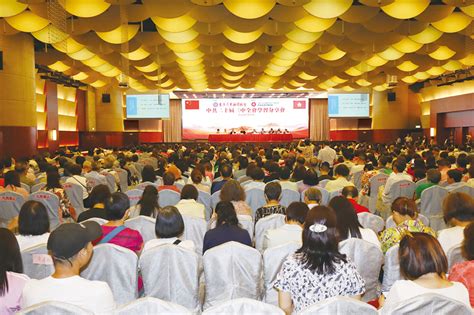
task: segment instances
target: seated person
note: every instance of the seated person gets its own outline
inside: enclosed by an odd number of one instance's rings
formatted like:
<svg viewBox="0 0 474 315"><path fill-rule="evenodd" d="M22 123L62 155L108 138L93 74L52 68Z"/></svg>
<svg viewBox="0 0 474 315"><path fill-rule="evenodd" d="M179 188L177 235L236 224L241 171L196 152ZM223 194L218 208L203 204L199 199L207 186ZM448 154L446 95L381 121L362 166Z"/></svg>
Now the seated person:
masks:
<svg viewBox="0 0 474 315"><path fill-rule="evenodd" d="M252 242L248 231L240 227L236 212L232 203L227 201L220 201L216 206L215 212L217 217L216 227L206 232L203 243L203 254L209 249L227 242L233 241L241 243L245 245L252 246Z"/></svg>
<svg viewBox="0 0 474 315"><path fill-rule="evenodd" d="M288 129L285 128L283 132L285 134L289 134L290 133Z"/></svg>
<svg viewBox="0 0 474 315"><path fill-rule="evenodd" d="M22 251L29 248L42 244L46 244L50 234L49 232L50 228L49 216L46 208L41 202L30 200L25 202L21 208L18 220L18 230L19 234L16 236L20 250Z"/></svg>
<svg viewBox="0 0 474 315"><path fill-rule="evenodd" d="M61 225L52 232L48 240L47 247L51 254L53 261L55 270L52 275L41 280L32 279L27 282L23 291L23 295L21 303L22 309L43 302L50 301L54 301L73 304L94 313L112 313L115 307L114 298L111 289L107 283L100 281L91 281L80 277L80 270L88 264L92 256L93 248L91 241L100 237L102 232L98 223L94 222L86 222L81 224L71 223L66 223Z"/></svg>
<svg viewBox="0 0 474 315"><path fill-rule="evenodd" d="M232 166L227 163L223 164L219 167L219 173L222 178L222 180L213 182L211 188L211 194L213 194L216 192L221 190L225 183L231 179L232 179L232 177L233 171Z"/></svg>
<svg viewBox="0 0 474 315"><path fill-rule="evenodd" d="M199 196L198 191L195 186L189 184L184 186L181 192L181 199L175 206L183 216L189 216L196 217L204 219L206 218L206 214L205 207L203 204L197 202Z"/></svg>
<svg viewBox="0 0 474 315"><path fill-rule="evenodd" d="M358 203L358 198L359 194L358 189L354 186L347 186L345 187L344 187L341 193L352 205L357 214L359 213L366 212L370 212L368 208L359 204Z"/></svg>
<svg viewBox="0 0 474 315"><path fill-rule="evenodd" d="M392 196L391 187L395 184L403 180L412 181L412 177L405 173L406 167L406 162L404 158L399 158L394 161L392 168L393 172L389 176L384 186L383 187L383 191L381 197L384 204L388 204L392 202L394 196Z"/></svg>
<svg viewBox="0 0 474 315"><path fill-rule="evenodd" d="M442 295L458 301L470 307L469 295L467 289L462 283L456 282L451 282L446 279L446 274L448 271L448 265L447 258L440 245L434 236L424 233L415 232L406 235L401 239L399 251L400 268L400 272L406 280L399 280L394 283L387 295L385 300L382 295L379 304L389 309L398 303L423 294L430 293L434 293Z"/></svg>
<svg viewBox="0 0 474 315"><path fill-rule="evenodd" d="M284 244L288 242L295 241L301 244L302 238L303 225L305 221L307 214L309 210L308 206L303 202L292 202L286 210L285 224L279 228L267 230L264 235L263 248L264 250L268 248Z"/></svg>
<svg viewBox="0 0 474 315"><path fill-rule="evenodd" d="M233 127L229 133L231 135L235 134L236 133Z"/></svg>
<svg viewBox="0 0 474 315"><path fill-rule="evenodd" d="M143 245L143 239L141 235L138 231L125 227L124 222L128 219L129 215L130 202L127 195L121 192L117 192L112 194L111 198L107 202L105 206L106 216L109 221L101 226L102 230L102 235L93 241L93 245L108 243L113 244L127 248L138 254L141 252Z"/></svg>
<svg viewBox="0 0 474 315"><path fill-rule="evenodd" d="M419 184L416 188L415 192L416 196L416 200L421 198L421 194L424 190L433 186L438 185L441 179L441 173L436 169L429 169L426 174L427 182Z"/></svg>
<svg viewBox="0 0 474 315"><path fill-rule="evenodd" d="M442 205L442 209L444 216L444 220L449 227L438 232L438 240L446 254L451 248L461 244L463 237L463 232L465 227L474 221L474 198L465 193L449 193L444 199Z"/></svg>
<svg viewBox="0 0 474 315"><path fill-rule="evenodd" d="M251 181L245 184L245 190L247 191L254 188L261 189L263 190L265 186L264 180L265 174L262 168L258 167L255 167L251 169L250 176L252 179Z"/></svg>
<svg viewBox="0 0 474 315"><path fill-rule="evenodd" d="M391 206L393 219L396 224L396 226L385 230L381 233L380 238L383 253L385 253L393 246L399 243L404 234L408 232L418 232L427 233L434 236L437 234L429 227L424 225L418 216L419 210L414 200L403 197L397 197Z"/></svg>
<svg viewBox="0 0 474 315"><path fill-rule="evenodd" d="M216 131L216 134L220 134L220 130L219 127Z"/></svg>
<svg viewBox="0 0 474 315"><path fill-rule="evenodd" d="M175 175L171 172L168 171L163 174L163 185L159 187L158 188L158 192L162 191L163 190L171 190L180 193L180 189L175 185L174 186L175 180Z"/></svg>
<svg viewBox="0 0 474 315"><path fill-rule="evenodd" d="M278 182L271 182L266 185L264 191L265 199L267 203L264 206L257 209L255 215L255 225L258 220L267 216L274 214L280 214L285 215L286 211L286 207L280 204L279 201L281 197L282 189Z"/></svg>
<svg viewBox="0 0 474 315"><path fill-rule="evenodd" d="M282 134L282 132L280 128L278 128L275 133L278 134Z"/></svg>
<svg viewBox="0 0 474 315"><path fill-rule="evenodd" d="M265 134L266 133L264 128L262 128L260 132L260 134Z"/></svg>
<svg viewBox="0 0 474 315"><path fill-rule="evenodd" d="M307 189L304 193L304 202L308 205L309 209L311 209L316 206L320 205L320 204L322 200L322 195L320 190L314 187Z"/></svg>
<svg viewBox="0 0 474 315"><path fill-rule="evenodd" d="M20 177L18 173L14 171L9 171L5 173L4 180L4 187L3 191L9 191L17 193L21 195L26 199L29 197L29 192L21 186L20 179Z"/></svg>
<svg viewBox="0 0 474 315"><path fill-rule="evenodd" d="M86 179L82 174L82 169L80 165L76 164L73 164L68 167L70 174L71 172L71 177L70 177L66 179L66 183L70 183L79 185L82 189L83 193L83 199L84 207L88 208L91 207L89 197L89 192Z"/></svg>
<svg viewBox="0 0 474 315"><path fill-rule="evenodd" d="M184 222L182 216L176 207L172 206L168 206L158 210L155 227L155 233L157 238L149 241L145 243L144 247L144 251L148 250L156 246L167 244L174 244L188 249L194 251L195 247L194 243L190 240L186 240L182 241L180 238L184 232Z"/></svg>
<svg viewBox="0 0 474 315"><path fill-rule="evenodd" d="M130 218L141 216L145 216L153 218L156 218L157 212L159 209L159 196L157 188L153 185L146 186L140 199L136 205L130 208L129 213Z"/></svg>
<svg viewBox="0 0 474 315"><path fill-rule="evenodd" d="M145 165L142 170L141 174L142 178L142 183L156 183L157 181L157 179L155 171L152 165Z"/></svg>
<svg viewBox="0 0 474 315"><path fill-rule="evenodd" d="M447 172L447 186L444 187L449 191L452 191L456 189L465 185L465 183L461 181L463 176L462 172L456 169L452 169Z"/></svg>
<svg viewBox="0 0 474 315"><path fill-rule="evenodd" d="M316 170L312 169L308 169L305 173L303 180L303 182L298 184L298 190L300 193L311 187L318 186L319 182L318 176Z"/></svg>
<svg viewBox="0 0 474 315"><path fill-rule="evenodd" d="M89 210L87 210L81 213L78 218L78 222L82 222L91 218L98 218L107 219L105 208L106 202L111 198L111 194L110 190L108 186L103 184L101 184L94 187L91 192L90 197L90 202L92 206Z"/></svg>
<svg viewBox="0 0 474 315"><path fill-rule="evenodd" d="M288 167L285 166L281 168L280 175L280 179L279 181L282 188L282 190L287 189L298 191L298 186L296 182L294 182L290 181L291 171Z"/></svg>
<svg viewBox="0 0 474 315"><path fill-rule="evenodd" d="M245 192L240 183L235 180L228 180L224 185L221 190L220 196L220 200L230 202L233 204L235 211L237 215L251 215L252 211L250 207L246 202L246 196Z"/></svg>
<svg viewBox="0 0 474 315"><path fill-rule="evenodd" d="M275 132L273 128L270 128L269 132L267 133L271 134L274 134Z"/></svg>
<svg viewBox="0 0 474 315"><path fill-rule="evenodd" d="M332 191L342 190L344 187L349 186L353 186L355 185L346 178L349 176L350 169L344 164L340 164L335 167L335 180L330 181L326 184L325 189L331 192Z"/></svg>
<svg viewBox="0 0 474 315"><path fill-rule="evenodd" d="M330 166L328 162L322 162L320 168L320 172L319 181L326 180L334 180L334 176L333 178L331 175L329 175L331 171Z"/></svg>

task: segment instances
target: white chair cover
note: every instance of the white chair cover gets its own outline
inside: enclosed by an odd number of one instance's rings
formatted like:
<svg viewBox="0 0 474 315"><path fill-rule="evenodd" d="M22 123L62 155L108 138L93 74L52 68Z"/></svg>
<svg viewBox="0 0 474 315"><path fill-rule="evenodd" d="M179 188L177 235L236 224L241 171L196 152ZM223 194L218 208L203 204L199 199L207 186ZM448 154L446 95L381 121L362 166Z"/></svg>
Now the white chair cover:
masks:
<svg viewBox="0 0 474 315"><path fill-rule="evenodd" d="M372 230L376 233L378 234L380 232L384 229L385 224L384 219L379 216L371 213L365 212L361 212L363 213L358 213L358 219L359 223L365 228L368 228Z"/></svg>
<svg viewBox="0 0 474 315"><path fill-rule="evenodd" d="M361 182L362 176L364 173L364 171L362 170L360 171L358 171L352 174L352 178L351 180L354 184L355 187L360 191L362 187Z"/></svg>
<svg viewBox="0 0 474 315"><path fill-rule="evenodd" d="M159 203L160 207L171 206L173 206L177 204L180 200L180 195L178 192L171 190L166 189L159 192Z"/></svg>
<svg viewBox="0 0 474 315"><path fill-rule="evenodd" d="M175 186L179 188L179 190L182 190L184 186L184 184L183 183L175 182Z"/></svg>
<svg viewBox="0 0 474 315"><path fill-rule="evenodd" d="M211 217L212 213L211 200L211 196L209 193L199 190L198 191L198 198L197 202L203 204L205 207L206 217L206 221L209 221Z"/></svg>
<svg viewBox="0 0 474 315"><path fill-rule="evenodd" d="M32 185L31 192L36 192L42 189L46 184L44 183L37 183L39 184L35 184L33 187Z"/></svg>
<svg viewBox="0 0 474 315"><path fill-rule="evenodd" d="M141 198L143 193L143 190L137 189L133 189L125 192L125 193L128 197L130 202L130 207L136 206L138 202Z"/></svg>
<svg viewBox="0 0 474 315"><path fill-rule="evenodd" d="M240 298L238 299L234 299L212 307L206 310L201 314L206 315L219 315L223 314L234 315L250 314L269 315L284 315L283 310L273 305L268 304L263 302L246 298Z"/></svg>
<svg viewBox="0 0 474 315"><path fill-rule="evenodd" d="M383 308L380 310L380 314L385 315L399 315L412 314L435 315L441 314L472 315L472 309L466 305L456 300L438 294L428 293L403 301L389 308Z"/></svg>
<svg viewBox="0 0 474 315"><path fill-rule="evenodd" d="M471 196L472 197L474 197L474 187L469 186L465 184L464 184L450 191L452 193L458 192L462 192L467 194Z"/></svg>
<svg viewBox="0 0 474 315"><path fill-rule="evenodd" d="M106 177L106 183L112 193L117 191L117 187L116 183L115 178L111 173L105 171L100 174Z"/></svg>
<svg viewBox="0 0 474 315"><path fill-rule="evenodd" d="M142 180L142 178L141 174L143 170L144 166L145 165L139 162L136 162L132 164L135 166L135 167L138 173L139 174L137 174L140 181Z"/></svg>
<svg viewBox="0 0 474 315"><path fill-rule="evenodd" d="M243 297L259 300L261 296L262 264L262 257L257 250L248 246L235 242L228 242L207 250L203 257L203 261L205 280L205 297L204 310L225 301Z"/></svg>
<svg viewBox="0 0 474 315"><path fill-rule="evenodd" d="M320 181L319 182L318 186L322 188L325 188L326 184L330 181L329 179L325 179Z"/></svg>
<svg viewBox="0 0 474 315"><path fill-rule="evenodd" d="M134 315L138 314L145 315L152 315L156 314L165 315L192 315L193 313L187 309L180 305L169 302L164 301L156 298L148 297L144 297L127 304L117 309L114 313L117 315Z"/></svg>
<svg viewBox="0 0 474 315"><path fill-rule="evenodd" d="M301 199L300 193L297 191L290 189L283 189L282 192L280 202L280 204L286 207L287 207L293 202L300 201Z"/></svg>
<svg viewBox="0 0 474 315"><path fill-rule="evenodd" d="M60 224L59 215L59 211L60 206L59 199L54 193L46 191L40 191L33 193L29 196L29 200L34 200L43 203L47 209L50 223L50 229L53 230Z"/></svg>
<svg viewBox="0 0 474 315"><path fill-rule="evenodd" d="M105 180L104 182L100 180L96 177L95 176L91 176L88 174L85 175L87 186L92 188L98 185L103 184L107 185L107 181Z"/></svg>
<svg viewBox="0 0 474 315"><path fill-rule="evenodd" d="M301 247L301 244L297 242L289 242L282 245L277 246L269 248L263 252L264 273L263 277L264 281L265 298L264 299L266 303L269 303L274 305L278 305L278 292L274 289L273 285L275 281L283 263L289 255L293 254L297 249Z"/></svg>
<svg viewBox="0 0 474 315"><path fill-rule="evenodd" d="M107 243L95 246L93 256L86 269L81 272L81 276L87 279L103 281L108 283L113 293L115 302L120 305L133 301L138 297L138 277L137 273L138 259L137 255L132 251L126 248L112 244Z"/></svg>
<svg viewBox="0 0 474 315"><path fill-rule="evenodd" d="M440 186L436 185L426 189L421 193L420 204L420 213L427 217L429 219L430 227L437 231L446 228L446 225L443 218L442 205L444 198L448 195L448 191L444 188Z"/></svg>
<svg viewBox="0 0 474 315"><path fill-rule="evenodd" d="M242 228L248 231L250 238L253 239L254 237L254 227L255 225L252 217L248 215L237 215L237 217Z"/></svg>
<svg viewBox="0 0 474 315"><path fill-rule="evenodd" d="M76 215L78 215L84 211L83 196L83 188L80 184L70 183L63 183L62 186L72 205L76 212Z"/></svg>
<svg viewBox="0 0 474 315"><path fill-rule="evenodd" d="M53 314L70 315L92 315L93 313L78 306L62 302L46 301L48 302L44 302L37 304L33 305L18 312L15 314L28 315L49 315Z"/></svg>
<svg viewBox="0 0 474 315"><path fill-rule="evenodd" d="M266 202L263 189L255 188L251 189L246 191L246 202L250 207L252 211L252 216L254 219L256 210L266 204Z"/></svg>
<svg viewBox="0 0 474 315"><path fill-rule="evenodd" d="M356 238L349 238L339 243L339 248L340 252L347 255L355 264L358 271L365 281L365 288L366 290L362 298L366 302L374 299L378 297L378 293L377 291L379 284L378 278L384 259L383 253L379 247L374 244L364 240Z"/></svg>
<svg viewBox="0 0 474 315"><path fill-rule="evenodd" d="M41 279L45 278L49 276L54 272L54 268L53 263L51 256L49 256L46 244L41 244L36 246L25 249L21 253L23 265L24 271L23 269L24 274L28 275L31 279Z"/></svg>
<svg viewBox="0 0 474 315"><path fill-rule="evenodd" d="M156 187L158 190L158 185L155 183L154 183L147 181L148 182L143 182L138 184L135 188L143 191L147 186L152 185Z"/></svg>
<svg viewBox="0 0 474 315"><path fill-rule="evenodd" d="M218 191L216 192L211 195L211 205L212 209L216 209L215 208L217 204L220 200L220 191Z"/></svg>
<svg viewBox="0 0 474 315"><path fill-rule="evenodd" d="M90 218L86 220L85 220L81 222L86 222L91 221L96 222L100 225L102 225L108 222L108 220L101 218L95 217L91 217L93 218Z"/></svg>
<svg viewBox="0 0 474 315"><path fill-rule="evenodd" d="M120 168L116 168L115 170L118 175L119 179L119 184L121 192L125 193L128 189L128 174L126 170Z"/></svg>
<svg viewBox="0 0 474 315"><path fill-rule="evenodd" d="M341 296L336 296L319 302L308 307L300 312L299 315L327 314L352 314L377 315L378 313L377 309L369 304L362 302L358 300L347 297Z"/></svg>
<svg viewBox="0 0 474 315"><path fill-rule="evenodd" d="M378 194L379 187L385 184L388 178L388 175L380 173L370 178L369 182L370 186L369 207L370 212L374 213L376 210L376 206Z"/></svg>
<svg viewBox="0 0 474 315"><path fill-rule="evenodd" d="M20 184L22 188L23 188L28 192L30 193L31 191L31 187L29 185L22 182Z"/></svg>
<svg viewBox="0 0 474 315"><path fill-rule="evenodd" d="M155 226L156 220L150 217L140 215L140 216L129 219L125 221L124 225L129 228L139 231L145 243L146 242L156 238L155 230Z"/></svg>
<svg viewBox="0 0 474 315"><path fill-rule="evenodd" d="M182 239L186 240L190 240L194 242L196 253L202 255L203 244L204 236L207 230L207 223L204 219L196 217L188 216L183 216L184 225L185 229L183 234Z"/></svg>
<svg viewBox="0 0 474 315"><path fill-rule="evenodd" d="M14 218L18 216L21 208L24 202L25 202L25 198L21 194L10 191L0 192L0 227L7 227L8 223Z"/></svg>
<svg viewBox="0 0 474 315"><path fill-rule="evenodd" d="M394 227L396 227L396 224L394 220L392 215L388 217L385 223L386 229ZM418 214L418 217L422 222L425 226L429 226L430 221L429 220L427 217L421 214Z"/></svg>
<svg viewBox="0 0 474 315"><path fill-rule="evenodd" d="M139 264L143 278L145 296L150 296L181 305L189 309L196 310L200 309L199 298L199 287L200 257L194 252L179 246L172 244L166 244L154 247L143 252L139 260Z"/></svg>
<svg viewBox="0 0 474 315"><path fill-rule="evenodd" d="M259 219L255 225L255 245L257 250L262 251L263 249L264 236L266 231L270 229L275 229L285 224L285 216L281 214L273 214L260 219Z"/></svg>
<svg viewBox="0 0 474 315"><path fill-rule="evenodd" d="M390 188L390 195L394 199L390 200L390 206L393 201L394 200L399 197L405 197L411 199L413 198L416 186L414 185L416 184L411 181L407 180L402 180L393 184Z"/></svg>
<svg viewBox="0 0 474 315"><path fill-rule="evenodd" d="M342 189L338 190L336 190L329 193L329 199L328 203L329 203L331 199L337 196L340 196L342 191Z"/></svg>
<svg viewBox="0 0 474 315"><path fill-rule="evenodd" d="M398 254L399 248L398 244L392 247L386 252L384 260L383 270L384 272L382 284L382 292L388 292L394 283L398 280L404 279L400 272L399 258Z"/></svg>
<svg viewBox="0 0 474 315"><path fill-rule="evenodd" d="M465 261L465 259L462 254L462 245L456 245L458 246L451 247L446 254L448 254L447 255L449 270L454 264Z"/></svg>

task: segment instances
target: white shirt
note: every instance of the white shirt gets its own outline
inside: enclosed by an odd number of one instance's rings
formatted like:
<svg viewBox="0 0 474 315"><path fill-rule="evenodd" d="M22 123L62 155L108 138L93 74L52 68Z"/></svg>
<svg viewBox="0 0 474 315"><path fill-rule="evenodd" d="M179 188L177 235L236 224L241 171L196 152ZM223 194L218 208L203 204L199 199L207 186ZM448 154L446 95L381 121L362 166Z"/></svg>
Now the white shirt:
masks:
<svg viewBox="0 0 474 315"><path fill-rule="evenodd" d="M270 229L266 231L264 235L263 246L264 250L268 248L273 247L284 244L288 242L295 241L301 243L302 241L302 233L303 229L299 225L293 224L286 224L276 229Z"/></svg>
<svg viewBox="0 0 474 315"><path fill-rule="evenodd" d="M362 239L371 243L379 247L380 249L381 245L376 233L372 230L368 228L360 228L359 231L360 229Z"/></svg>
<svg viewBox="0 0 474 315"><path fill-rule="evenodd" d="M360 171L363 171L365 166L363 165L353 165L350 169L350 174L352 174L356 173Z"/></svg>
<svg viewBox="0 0 474 315"><path fill-rule="evenodd" d="M41 235L16 235L16 237L20 250L21 251L22 251L28 248L36 246L42 244L47 244L47 242L50 234L49 232Z"/></svg>
<svg viewBox="0 0 474 315"><path fill-rule="evenodd" d="M391 188L394 184L403 180L407 180L412 181L412 177L409 175L405 173L398 173L392 172L389 176L384 187L384 190L382 195L382 199L384 203L389 203L393 201L392 199L393 199L391 195L390 194L390 190Z"/></svg>
<svg viewBox="0 0 474 315"><path fill-rule="evenodd" d="M337 157L336 151L328 146L324 146L319 152L317 158L323 162L328 162L331 168L333 165L334 161Z"/></svg>
<svg viewBox="0 0 474 315"><path fill-rule="evenodd" d="M264 189L266 184L264 182L260 182L254 181L252 180L244 185L244 189L247 191L251 189L258 188L263 190Z"/></svg>
<svg viewBox="0 0 474 315"><path fill-rule="evenodd" d="M94 313L111 314L115 307L114 297L108 284L101 281L92 281L76 276L60 279L50 276L41 280L32 279L27 282L24 288L21 306L24 308L46 301L54 301L68 303L81 307Z"/></svg>
<svg viewBox="0 0 474 315"><path fill-rule="evenodd" d="M445 190L452 191L458 188L467 185L463 182L455 182L453 183L448 185L443 188L447 189Z"/></svg>
<svg viewBox="0 0 474 315"><path fill-rule="evenodd" d="M349 181L346 178L342 177L337 178L337 179L327 182L325 189L329 191L335 191L340 190L347 186L354 186L354 183L353 183Z"/></svg>
<svg viewBox="0 0 474 315"><path fill-rule="evenodd" d="M389 292L385 301L384 308L392 307L399 302L404 301L417 296L428 293L432 293L439 294L458 301L467 305L470 307L469 295L467 290L465 286L458 282L451 282L454 284L452 286L444 288L432 289L423 287L419 285L413 281L407 280L399 280L394 283Z"/></svg>
<svg viewBox="0 0 474 315"><path fill-rule="evenodd" d="M178 209L182 216L187 216L196 217L200 218L205 219L205 207L203 204L199 203L193 199L182 199L174 206Z"/></svg>
<svg viewBox="0 0 474 315"><path fill-rule="evenodd" d="M472 179L468 179L466 183L468 186L473 187L474 187L474 178L470 178Z"/></svg>
<svg viewBox="0 0 474 315"><path fill-rule="evenodd" d="M153 239L149 241L147 241L144 245L143 251L146 251L157 246L168 244L173 244L178 238L174 237L172 238L165 238ZM195 246L192 240L183 240L176 246L179 246L188 249L192 251L195 251Z"/></svg>
<svg viewBox="0 0 474 315"><path fill-rule="evenodd" d="M298 187L297 183L289 181L281 181L278 183L280 183L282 190L287 189L291 190L298 191Z"/></svg>
<svg viewBox="0 0 474 315"><path fill-rule="evenodd" d="M441 246L447 255L448 250L451 248L461 244L463 242L464 238L464 227L457 226L449 228L445 229L444 229L438 232L438 240Z"/></svg>
<svg viewBox="0 0 474 315"><path fill-rule="evenodd" d="M68 178L67 177L66 183L72 183L81 186L81 187L83 191L83 199L86 199L89 195L87 191L87 181L85 177L76 175L74 175Z"/></svg>

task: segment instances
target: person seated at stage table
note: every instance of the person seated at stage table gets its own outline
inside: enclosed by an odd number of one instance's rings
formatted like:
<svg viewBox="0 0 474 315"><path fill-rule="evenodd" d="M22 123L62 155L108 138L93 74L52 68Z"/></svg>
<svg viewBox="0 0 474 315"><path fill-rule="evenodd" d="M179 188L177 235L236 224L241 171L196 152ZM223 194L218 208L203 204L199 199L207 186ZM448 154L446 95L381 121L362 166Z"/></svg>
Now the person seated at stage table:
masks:
<svg viewBox="0 0 474 315"><path fill-rule="evenodd" d="M279 128L274 132L277 134L282 134L282 132L280 128Z"/></svg>
<svg viewBox="0 0 474 315"><path fill-rule="evenodd" d="M270 128L269 132L267 133L271 134L274 134L275 132L273 128Z"/></svg>
<svg viewBox="0 0 474 315"><path fill-rule="evenodd" d="M266 132L264 128L262 128L260 132L260 134L265 134Z"/></svg>
<svg viewBox="0 0 474 315"><path fill-rule="evenodd" d="M235 131L233 127L229 133L230 135L235 134L237 133Z"/></svg>
<svg viewBox="0 0 474 315"><path fill-rule="evenodd" d="M249 133L253 134L257 134L258 132L257 133L256 129L254 129Z"/></svg>
<svg viewBox="0 0 474 315"><path fill-rule="evenodd" d="M288 129L285 128L283 132L285 134L289 134L290 133Z"/></svg>
<svg viewBox="0 0 474 315"><path fill-rule="evenodd" d="M216 134L220 134L220 130L219 127L216 131Z"/></svg>

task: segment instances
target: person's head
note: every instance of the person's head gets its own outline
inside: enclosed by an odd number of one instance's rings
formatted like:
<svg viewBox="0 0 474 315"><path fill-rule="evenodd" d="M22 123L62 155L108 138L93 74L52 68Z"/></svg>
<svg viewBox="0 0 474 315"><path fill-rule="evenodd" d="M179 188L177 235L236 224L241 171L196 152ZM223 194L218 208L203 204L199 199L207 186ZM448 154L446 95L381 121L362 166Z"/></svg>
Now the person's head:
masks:
<svg viewBox="0 0 474 315"><path fill-rule="evenodd" d="M62 224L53 231L51 233L48 239L47 248L52 256L56 271L59 269L75 269L79 271L81 267L85 266L89 261L92 255L93 247L91 242L99 238L102 234L102 230L100 226L97 222L89 221L90 222L76 223L66 223Z"/></svg>
<svg viewBox="0 0 474 315"><path fill-rule="evenodd" d="M91 170L97 172L99 172L101 167L100 163L95 161L91 163Z"/></svg>
<svg viewBox="0 0 474 315"><path fill-rule="evenodd" d="M165 172L163 175L163 184L167 186L171 186L174 185L175 179L175 175L171 172Z"/></svg>
<svg viewBox="0 0 474 315"><path fill-rule="evenodd" d="M463 175L461 171L456 169L452 169L448 171L447 172L447 180L448 184L458 183L461 182Z"/></svg>
<svg viewBox="0 0 474 315"><path fill-rule="evenodd" d="M348 199L352 199L357 200L358 198L358 193L359 195L358 189L354 186L347 186L343 188L341 192L341 195Z"/></svg>
<svg viewBox="0 0 474 315"><path fill-rule="evenodd" d="M281 185L277 182L270 182L265 185L264 192L265 196L267 201L279 201L281 196L282 190L282 189Z"/></svg>
<svg viewBox="0 0 474 315"><path fill-rule="evenodd" d="M86 160L83 164L83 171L84 173L88 173L92 171L92 162Z"/></svg>
<svg viewBox="0 0 474 315"><path fill-rule="evenodd" d="M401 158L397 158L394 162L392 166L393 171L397 173L401 173L405 171L406 167L406 163L405 159Z"/></svg>
<svg viewBox="0 0 474 315"><path fill-rule="evenodd" d="M474 198L467 194L462 192L455 192L447 195L444 199L442 204L442 208L445 222L455 226L459 225L463 225L474 220Z"/></svg>
<svg viewBox="0 0 474 315"><path fill-rule="evenodd" d="M203 179L203 175L201 171L199 169L195 168L191 173L191 179L194 184L199 184L201 183Z"/></svg>
<svg viewBox="0 0 474 315"><path fill-rule="evenodd" d="M340 240L344 240L351 237L361 238L361 234L360 229L362 227L359 223L357 214L353 206L348 199L343 196L337 196L332 198L328 206L333 209L336 214L337 220L337 228L339 235Z"/></svg>
<svg viewBox="0 0 474 315"><path fill-rule="evenodd" d="M92 208L101 207L105 207L105 205L107 201L111 197L111 193L109 187L104 184L100 184L95 186L92 190L90 194L90 200L92 207Z"/></svg>
<svg viewBox="0 0 474 315"><path fill-rule="evenodd" d="M247 156L240 155L238 158L239 170L242 170L247 168L249 163Z"/></svg>
<svg viewBox="0 0 474 315"><path fill-rule="evenodd" d="M339 253L338 246L338 240L336 223L337 223L336 215L332 209L324 206L318 206L309 210L306 217L302 234L303 242L302 247L296 252L302 254L302 262L304 267L321 274L333 273L335 269L334 263L342 260L345 261L345 255Z"/></svg>
<svg viewBox="0 0 474 315"><path fill-rule="evenodd" d="M417 219L418 215L418 209L414 200L404 197L397 197L393 202L391 206L392 213L393 219L397 225L407 220Z"/></svg>
<svg viewBox="0 0 474 315"><path fill-rule="evenodd" d="M41 202L30 200L25 202L21 208L18 219L18 227L20 235L41 235L45 233L49 232L50 226L49 218L47 210L45 206Z"/></svg>
<svg viewBox="0 0 474 315"><path fill-rule="evenodd" d="M434 184L438 184L440 182L441 178L441 174L439 170L437 169L429 169L426 174L426 177L428 181Z"/></svg>
<svg viewBox="0 0 474 315"><path fill-rule="evenodd" d="M300 165L298 166L296 166L293 172L292 176L293 180L298 181L303 180L306 174L306 169L304 166Z"/></svg>
<svg viewBox="0 0 474 315"><path fill-rule="evenodd" d="M320 167L321 176L322 175L328 175L330 171L330 166L328 162L323 162Z"/></svg>
<svg viewBox="0 0 474 315"><path fill-rule="evenodd" d="M303 184L310 186L314 186L318 185L319 181L317 173L314 169L308 169L305 174L305 176L303 180Z"/></svg>
<svg viewBox="0 0 474 315"><path fill-rule="evenodd" d="M114 192L111 196L107 201L105 206L106 218L111 221L125 220L128 210L130 207L130 203L129 199L127 195L121 192Z"/></svg>
<svg viewBox="0 0 474 315"><path fill-rule="evenodd" d="M450 161L446 158L441 158L443 159L438 160L437 165L439 170L443 170L447 169L451 167L451 165Z"/></svg>
<svg viewBox="0 0 474 315"><path fill-rule="evenodd" d="M14 234L9 230L5 228L0 228L0 253L1 251L0 260L0 297L4 296L9 290L9 285L7 277L7 272L23 273L23 265L19 246L16 238Z"/></svg>
<svg viewBox="0 0 474 315"><path fill-rule="evenodd" d="M225 224L233 226L237 226L239 223L235 209L232 203L228 201L220 201L216 206L215 212L216 212L217 217L217 221L216 225L219 226Z"/></svg>
<svg viewBox="0 0 474 315"><path fill-rule="evenodd" d="M69 170L70 174L74 176L75 174L76 176L81 175L82 171L82 169L80 165L76 164L70 164L69 166Z"/></svg>
<svg viewBox="0 0 474 315"><path fill-rule="evenodd" d="M197 201L199 194L197 188L193 185L188 184L184 186L181 191L181 199L188 200L195 200Z"/></svg>
<svg viewBox="0 0 474 315"><path fill-rule="evenodd" d="M238 181L234 180L228 180L223 186L220 193L220 199L223 201L244 201L246 198L245 192L244 190Z"/></svg>
<svg viewBox="0 0 474 315"><path fill-rule="evenodd" d="M251 179L255 181L263 181L265 176L265 174L262 168L258 167L254 167L256 168L252 168L250 175Z"/></svg>
<svg viewBox="0 0 474 315"><path fill-rule="evenodd" d="M154 216L156 212L159 208L159 205L158 200L159 196L157 188L153 185L147 185L144 190L142 195L138 203L140 206L140 215L147 216Z"/></svg>
<svg viewBox="0 0 474 315"><path fill-rule="evenodd" d="M466 260L470 261L474 260L474 221L464 228L463 235L464 233L464 239L462 245L462 252L463 256Z"/></svg>
<svg viewBox="0 0 474 315"><path fill-rule="evenodd" d="M46 187L49 188L60 188L62 187L60 181L60 175L57 168L52 166L50 167L49 167L46 173L47 177Z"/></svg>
<svg viewBox="0 0 474 315"><path fill-rule="evenodd" d="M141 172L143 182L149 182L154 183L156 180L156 175L154 169L151 165L145 165L142 170L142 174Z"/></svg>
<svg viewBox="0 0 474 315"><path fill-rule="evenodd" d="M182 216L176 207L172 206L167 206L158 210L156 220L155 229L155 233L158 238L169 238L178 237L182 235L184 231L184 222Z"/></svg>
<svg viewBox="0 0 474 315"><path fill-rule="evenodd" d="M348 167L344 164L340 164L336 166L334 171L337 178L338 177L342 177L347 178L349 175L350 171Z"/></svg>
<svg viewBox="0 0 474 315"><path fill-rule="evenodd" d="M304 202L307 204L320 204L322 197L321 191L318 189L314 187L310 187L312 188L308 188L304 193Z"/></svg>
<svg viewBox="0 0 474 315"><path fill-rule="evenodd" d="M304 224L309 208L306 203L302 202L293 202L287 207L286 212L286 217L285 219L286 223L291 224L298 224L302 226Z"/></svg>
<svg viewBox="0 0 474 315"><path fill-rule="evenodd" d="M16 171L9 171L5 174L4 179L4 187L11 186L21 187L20 176Z"/></svg>
<svg viewBox="0 0 474 315"><path fill-rule="evenodd" d="M27 163L23 161L17 161L17 163L15 165L15 171L22 175L27 173L28 167Z"/></svg>
<svg viewBox="0 0 474 315"><path fill-rule="evenodd" d="M221 165L219 169L219 172L221 176L225 179L228 179L232 177L232 166L230 164L224 163L226 164Z"/></svg>
<svg viewBox="0 0 474 315"><path fill-rule="evenodd" d="M280 179L285 181L289 179L291 175L291 171L288 167L284 166L286 167L281 168L280 175Z"/></svg>
<svg viewBox="0 0 474 315"><path fill-rule="evenodd" d="M407 233L400 241L399 250L400 272L406 279L415 280L424 275L430 273L436 273L443 279L448 269L448 264L446 256L441 246L436 238L426 233L417 233Z"/></svg>

